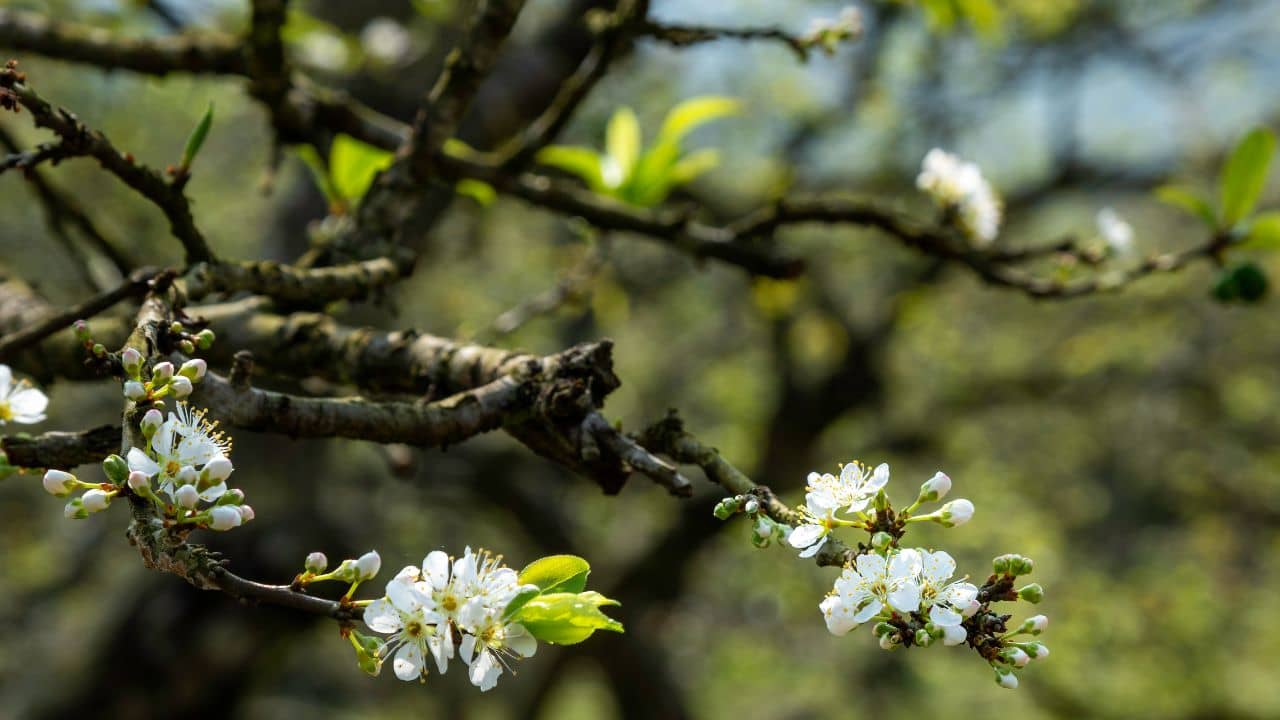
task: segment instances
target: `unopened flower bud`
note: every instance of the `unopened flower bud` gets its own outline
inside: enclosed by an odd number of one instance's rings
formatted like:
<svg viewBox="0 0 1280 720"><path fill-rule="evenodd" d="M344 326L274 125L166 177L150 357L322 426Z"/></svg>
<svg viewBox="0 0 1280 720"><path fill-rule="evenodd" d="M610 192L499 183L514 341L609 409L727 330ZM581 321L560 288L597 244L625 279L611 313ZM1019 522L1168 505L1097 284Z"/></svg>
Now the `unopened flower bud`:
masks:
<svg viewBox="0 0 1280 720"><path fill-rule="evenodd" d="M1038 614L1028 618L1024 621L1021 629L1033 635L1038 635L1048 628L1048 618L1042 614Z"/></svg>
<svg viewBox="0 0 1280 720"><path fill-rule="evenodd" d="M209 349L212 345L215 339L215 335L213 331L209 329L203 329L195 337L196 344L200 349L205 350Z"/></svg>
<svg viewBox="0 0 1280 720"><path fill-rule="evenodd" d="M242 524L252 521L256 516L256 515L252 507L248 505L240 505L235 507L237 507L240 513L242 520Z"/></svg>
<svg viewBox="0 0 1280 720"><path fill-rule="evenodd" d="M743 496L735 496L733 497L725 498L716 505L713 513L716 518L722 520L726 520L734 514L738 512L744 500Z"/></svg>
<svg viewBox="0 0 1280 720"><path fill-rule="evenodd" d="M328 557L322 552L317 552L319 551L308 554L304 562L304 569L314 574L319 574L324 572L328 565Z"/></svg>
<svg viewBox="0 0 1280 720"><path fill-rule="evenodd" d="M194 486L198 479L199 475L193 466L187 465L181 467L175 475L175 483L184 486Z"/></svg>
<svg viewBox="0 0 1280 720"><path fill-rule="evenodd" d="M377 575L381 566L381 559L379 554L375 551L370 551L359 557L356 561L356 566L357 576L359 580L367 580L371 579Z"/></svg>
<svg viewBox="0 0 1280 720"><path fill-rule="evenodd" d="M743 511L746 513L751 514L757 513L759 509L759 505L758 500L752 499L747 501L743 507Z"/></svg>
<svg viewBox="0 0 1280 720"><path fill-rule="evenodd" d="M156 433L163 423L163 415L158 409L152 408L145 413L142 418L140 423L140 427L144 437L149 439Z"/></svg>
<svg viewBox="0 0 1280 720"><path fill-rule="evenodd" d="M184 338L184 339L179 340L177 346L180 352L186 355L189 355L194 353L196 349L195 344L190 340Z"/></svg>
<svg viewBox="0 0 1280 720"><path fill-rule="evenodd" d="M956 527L969 521L974 513L974 505L968 499L956 499L945 504L939 511L939 522L945 527Z"/></svg>
<svg viewBox="0 0 1280 720"><path fill-rule="evenodd" d="M957 625L952 626L946 626L942 628L943 634L942 641L945 646L956 646L964 643L967 637L967 632L964 627Z"/></svg>
<svg viewBox="0 0 1280 720"><path fill-rule="evenodd" d="M102 465L103 470L110 482L118 486L123 486L127 479L130 470L126 461L118 455L113 454L108 456L103 460Z"/></svg>
<svg viewBox="0 0 1280 720"><path fill-rule="evenodd" d="M106 357L107 353L107 349L103 344L99 343L94 343L91 348L92 354L96 357L102 358Z"/></svg>
<svg viewBox="0 0 1280 720"><path fill-rule="evenodd" d="M148 476L144 473L140 471L133 471L128 475L127 482L130 489L139 496L147 497L150 493L150 482Z"/></svg>
<svg viewBox="0 0 1280 720"><path fill-rule="evenodd" d="M199 501L199 492L194 485L186 484L177 488L173 493L174 499L177 505L185 509L190 510L195 508Z"/></svg>
<svg viewBox="0 0 1280 720"><path fill-rule="evenodd" d="M1026 652L1017 647L1010 647L1002 651L1000 655L1001 660L1006 663L1019 668L1024 667L1030 662L1031 658Z"/></svg>
<svg viewBox="0 0 1280 720"><path fill-rule="evenodd" d="M1032 660L1041 660L1047 658L1050 653L1047 646L1040 642L1031 642L1027 643L1019 643L1018 646L1024 650Z"/></svg>
<svg viewBox="0 0 1280 720"><path fill-rule="evenodd" d="M81 499L78 497L70 500L64 508L64 517L68 519L84 519L88 517L89 513L85 508Z"/></svg>
<svg viewBox="0 0 1280 720"><path fill-rule="evenodd" d="M172 334L181 334L185 329L182 323L178 321L171 322L171 324L169 329Z"/></svg>
<svg viewBox="0 0 1280 720"><path fill-rule="evenodd" d="M883 489L880 489L873 500L873 508L877 511L883 511L889 507L889 502L887 495Z"/></svg>
<svg viewBox="0 0 1280 720"><path fill-rule="evenodd" d="M922 484L919 495L919 499L924 502L931 502L940 500L947 495L951 488L952 482L948 475L938 471L931 479Z"/></svg>
<svg viewBox="0 0 1280 720"><path fill-rule="evenodd" d="M70 494L77 484L77 478L73 475L64 471L54 469L50 469L45 474L43 478L43 485L46 491L55 496L62 497Z"/></svg>
<svg viewBox="0 0 1280 720"><path fill-rule="evenodd" d="M193 384L189 378L182 376L175 376L170 381L169 386L174 397L178 399L182 399L188 397L193 391Z"/></svg>
<svg viewBox="0 0 1280 720"><path fill-rule="evenodd" d="M244 492L237 488L230 488L218 498L215 505L239 505L243 503L245 497Z"/></svg>
<svg viewBox="0 0 1280 720"><path fill-rule="evenodd" d="M218 531L226 531L238 527L243 521L241 514L235 507L229 506L215 506L209 510L210 519L208 525L212 529Z"/></svg>
<svg viewBox="0 0 1280 720"><path fill-rule="evenodd" d="M1013 555L1010 564L1010 572L1014 575L1018 576L1031 574L1034 568L1034 562L1029 558L1019 555Z"/></svg>
<svg viewBox="0 0 1280 720"><path fill-rule="evenodd" d="M1044 596L1043 588L1038 583L1031 583L1018 590L1018 597L1033 604L1037 604L1043 600Z"/></svg>
<svg viewBox="0 0 1280 720"><path fill-rule="evenodd" d="M123 394L126 399L136 402L144 400L147 396L147 392L142 382L131 380L125 382L123 386Z"/></svg>
<svg viewBox="0 0 1280 720"><path fill-rule="evenodd" d="M128 347L121 352L121 361L123 369L127 376L133 379L139 379L143 360L141 353L136 348Z"/></svg>
<svg viewBox="0 0 1280 720"><path fill-rule="evenodd" d="M206 463L202 470L202 475L205 475L214 485L227 479L233 471L233 466L230 460L222 456L218 456Z"/></svg>
<svg viewBox="0 0 1280 720"><path fill-rule="evenodd" d="M914 638L915 644L924 647L930 646L934 641L934 637L925 629L921 628L916 631Z"/></svg>
<svg viewBox="0 0 1280 720"><path fill-rule="evenodd" d="M186 361L181 367L178 372L179 375L185 377L194 383L203 379L207 371L207 364L205 360L197 358Z"/></svg>
<svg viewBox="0 0 1280 720"><path fill-rule="evenodd" d="M76 339L82 343L91 343L92 339L88 324L85 320L76 320L73 324L73 332Z"/></svg>
<svg viewBox="0 0 1280 720"><path fill-rule="evenodd" d="M896 632L897 628L893 625L889 623L881 621L876 624L873 628L873 632L876 637L882 637L885 635Z"/></svg>
<svg viewBox="0 0 1280 720"><path fill-rule="evenodd" d="M157 386L164 385L172 379L174 375L174 367L171 362L165 361L156 364L152 370L152 382Z"/></svg>
<svg viewBox="0 0 1280 720"><path fill-rule="evenodd" d="M1012 671L1005 668L996 668L996 675L995 679L998 685L1007 689L1016 689L1018 686L1018 680L1016 676Z"/></svg>
<svg viewBox="0 0 1280 720"><path fill-rule="evenodd" d="M112 497L105 491L96 488L86 491L80 498L84 509L89 513L95 513L105 509L109 506Z"/></svg>
<svg viewBox="0 0 1280 720"><path fill-rule="evenodd" d="M332 574L335 580L346 582L354 582L359 578L359 574L356 568L356 561L351 559L344 559Z"/></svg>
<svg viewBox="0 0 1280 720"><path fill-rule="evenodd" d="M871 537L871 544L877 551L883 551L891 545L893 541L893 538L890 534L883 531L878 531Z"/></svg>
<svg viewBox="0 0 1280 720"><path fill-rule="evenodd" d="M901 646L901 636L896 632L893 633L888 633L880 636L879 641L880 647L885 650L894 650Z"/></svg>

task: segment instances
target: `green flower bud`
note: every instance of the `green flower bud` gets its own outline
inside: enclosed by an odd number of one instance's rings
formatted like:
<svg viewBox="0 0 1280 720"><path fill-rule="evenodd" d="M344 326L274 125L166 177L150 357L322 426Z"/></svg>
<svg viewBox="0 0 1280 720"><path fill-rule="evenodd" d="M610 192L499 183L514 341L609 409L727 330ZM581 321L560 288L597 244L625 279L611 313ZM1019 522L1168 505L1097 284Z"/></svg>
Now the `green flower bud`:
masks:
<svg viewBox="0 0 1280 720"><path fill-rule="evenodd" d="M734 514L738 512L744 500L742 495L726 498L717 504L714 510L715 517L721 520L726 520Z"/></svg>
<svg viewBox="0 0 1280 720"><path fill-rule="evenodd" d="M1018 590L1018 597L1033 604L1037 604L1043 600L1044 594L1042 587L1036 583L1031 583Z"/></svg>
<svg viewBox="0 0 1280 720"><path fill-rule="evenodd" d="M1011 573L1018 576L1031 574L1034 568L1034 564L1031 559L1020 555L1014 555L1011 564Z"/></svg>
<svg viewBox="0 0 1280 720"><path fill-rule="evenodd" d="M177 321L175 321L171 324L169 329L171 333L175 334L179 334L184 331L184 327L182 323Z"/></svg>
<svg viewBox="0 0 1280 720"><path fill-rule="evenodd" d="M73 329L74 335L78 341L84 344L92 343L92 337L86 321L82 320L77 320L73 325Z"/></svg>
<svg viewBox="0 0 1280 720"><path fill-rule="evenodd" d="M923 647L927 647L931 645L935 638L925 629L921 628L916 631L914 638L915 644Z"/></svg>
<svg viewBox="0 0 1280 720"><path fill-rule="evenodd" d="M882 531L878 531L871 537L871 545L877 550L883 552L892 544L893 538L889 533Z"/></svg>
<svg viewBox="0 0 1280 720"><path fill-rule="evenodd" d="M113 454L107 457L102 464L103 469L109 481L118 486L123 486L127 481L130 471L127 462L118 455Z"/></svg>
<svg viewBox="0 0 1280 720"><path fill-rule="evenodd" d="M105 346L100 343L96 343L91 346L91 351L94 356L101 358L106 357L107 353Z"/></svg>
<svg viewBox="0 0 1280 720"><path fill-rule="evenodd" d="M216 500L215 505L238 505L242 504L245 498L244 492L237 488L233 488L228 490Z"/></svg>
<svg viewBox="0 0 1280 720"><path fill-rule="evenodd" d="M881 621L874 626L873 631L876 637L882 637L888 634L897 632L898 628L889 623Z"/></svg>
<svg viewBox="0 0 1280 720"><path fill-rule="evenodd" d="M873 501L873 506L875 510L880 511L886 510L890 504L886 494L882 488L878 492Z"/></svg>
<svg viewBox="0 0 1280 720"><path fill-rule="evenodd" d="M1007 554L995 557L993 560L993 572L997 575L1004 575L1010 573L1011 561L1012 555Z"/></svg>
<svg viewBox="0 0 1280 720"><path fill-rule="evenodd" d="M136 348L128 347L121 352L121 361L123 369L130 379L137 379L140 377L143 359L141 354Z"/></svg>
<svg viewBox="0 0 1280 720"><path fill-rule="evenodd" d="M308 554L304 562L304 566L305 570L314 574L319 574L324 572L328 565L328 560L326 555L321 552L313 552Z"/></svg>
<svg viewBox="0 0 1280 720"><path fill-rule="evenodd" d="M184 338L178 342L178 347L179 351L186 355L194 354L196 347L192 341Z"/></svg>
<svg viewBox="0 0 1280 720"><path fill-rule="evenodd" d="M213 330L207 329L201 330L195 337L196 346L203 350L206 350L210 348L214 342L215 338Z"/></svg>
<svg viewBox="0 0 1280 720"><path fill-rule="evenodd" d="M81 499L77 497L69 501L64 508L64 517L68 519L86 519L89 515L89 511L85 508Z"/></svg>
<svg viewBox="0 0 1280 720"><path fill-rule="evenodd" d="M1018 680L1015 674L1010 669L999 667L995 667L995 680L998 685L1007 689L1016 689L1018 686Z"/></svg>

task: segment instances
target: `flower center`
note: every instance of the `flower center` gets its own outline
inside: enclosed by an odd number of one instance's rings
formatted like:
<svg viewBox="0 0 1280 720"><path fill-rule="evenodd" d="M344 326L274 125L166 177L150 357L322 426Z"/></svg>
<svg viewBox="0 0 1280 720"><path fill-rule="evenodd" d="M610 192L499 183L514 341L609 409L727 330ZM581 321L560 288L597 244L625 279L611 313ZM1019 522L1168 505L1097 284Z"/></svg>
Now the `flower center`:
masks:
<svg viewBox="0 0 1280 720"><path fill-rule="evenodd" d="M165 466L164 470L166 475L176 475L181 468L180 464L174 460L170 460Z"/></svg>
<svg viewBox="0 0 1280 720"><path fill-rule="evenodd" d="M458 606L457 599L452 595L445 595L441 602L442 607L448 612L452 612L456 610Z"/></svg>
<svg viewBox="0 0 1280 720"><path fill-rule="evenodd" d="M0 422L6 422L13 419L13 413L8 401L0 400Z"/></svg>
<svg viewBox="0 0 1280 720"><path fill-rule="evenodd" d="M884 596L887 592L886 584L882 581L876 581L871 586L871 593L878 596Z"/></svg>
<svg viewBox="0 0 1280 720"><path fill-rule="evenodd" d="M406 626L405 631L407 634L413 637L419 637L424 633L424 628L422 624L416 621L412 621Z"/></svg>

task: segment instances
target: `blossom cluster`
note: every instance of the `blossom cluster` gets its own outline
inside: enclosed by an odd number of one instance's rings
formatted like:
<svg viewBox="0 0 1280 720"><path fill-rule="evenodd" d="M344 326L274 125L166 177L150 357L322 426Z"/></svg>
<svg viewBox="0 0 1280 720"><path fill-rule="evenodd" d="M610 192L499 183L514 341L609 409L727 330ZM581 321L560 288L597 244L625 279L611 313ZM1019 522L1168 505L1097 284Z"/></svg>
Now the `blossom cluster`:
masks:
<svg viewBox="0 0 1280 720"><path fill-rule="evenodd" d="M927 153L916 181L917 187L931 196L941 206L949 212L953 212L957 221L971 243L978 247L990 246L998 234L1002 218L1002 205L999 197L982 175L977 165L962 160L955 155L934 147Z"/></svg>
<svg viewBox="0 0 1280 720"><path fill-rule="evenodd" d="M843 561L842 572L818 607L830 632L840 637L869 622L882 648L968 645L991 664L1001 687L1017 687L1015 670L1050 653L1042 643L1016 641L1017 635L1039 635L1047 626L1047 617L1036 614L1011 631L1006 623L1010 616L991 611L991 602L1020 600L1038 604L1043 598L1043 588L1033 583L1014 589L1015 578L1032 572L1033 561L1019 555L1002 555L993 561L993 573L980 587L965 577L953 578L958 564L943 550L903 547L901 541L911 523L930 522L953 528L971 520L976 509L968 499L951 499L932 512L918 512L923 504L941 502L952 491L952 478L939 471L922 484L912 504L896 512L884 491L890 480L889 465L869 466L854 462L844 465L838 474L813 472L808 476L804 503L793 511L776 505L771 513L763 504L768 493L728 497L715 508L721 520L741 511L753 518L753 540L759 546L780 535L805 558L815 557L826 548L822 562ZM833 539L840 528L854 528L870 533L869 542L850 549Z"/></svg>
<svg viewBox="0 0 1280 720"><path fill-rule="evenodd" d="M385 595L365 608L364 621L372 631L392 636L379 651L379 661L390 656L395 676L408 682L426 676L430 658L442 674L457 654L468 667L469 680L483 691L491 690L512 659L534 656L538 642L523 625L510 619L507 609L521 592L537 592L537 586L520 584L516 571L503 565L500 558L482 550L474 553L469 546L461 557L451 558L441 550L428 553L420 566L406 566L386 586Z"/></svg>
<svg viewBox="0 0 1280 720"><path fill-rule="evenodd" d="M41 422L46 418L45 411L48 404L47 396L24 380L15 380L9 366L0 363L0 426L10 423L33 424Z"/></svg>

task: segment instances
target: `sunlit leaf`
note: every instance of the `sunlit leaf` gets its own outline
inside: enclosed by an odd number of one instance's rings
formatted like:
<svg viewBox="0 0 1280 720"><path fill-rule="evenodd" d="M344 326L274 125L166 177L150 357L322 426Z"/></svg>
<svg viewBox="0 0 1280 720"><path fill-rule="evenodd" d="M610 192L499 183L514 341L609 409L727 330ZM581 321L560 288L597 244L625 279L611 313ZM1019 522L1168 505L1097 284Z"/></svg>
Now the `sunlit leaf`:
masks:
<svg viewBox="0 0 1280 720"><path fill-rule="evenodd" d="M311 145L300 145L297 149L298 155L311 172L318 186L330 205L345 205L345 201L333 187L328 168L316 150Z"/></svg>
<svg viewBox="0 0 1280 720"><path fill-rule="evenodd" d="M470 198L480 205L486 207L490 205L496 200L497 194L494 188L487 183L473 179L464 179L457 182L455 186L455 192L462 196Z"/></svg>
<svg viewBox="0 0 1280 720"><path fill-rule="evenodd" d="M692 153L682 158L673 165L669 174L669 180L672 185L681 185L692 181L702 174L718 166L720 159L720 153L715 149L703 149Z"/></svg>
<svg viewBox="0 0 1280 720"><path fill-rule="evenodd" d="M1211 229L1216 228L1217 222L1215 213L1209 201L1191 189L1184 186L1174 185L1164 185L1155 189L1154 194L1160 201L1179 208L1199 218Z"/></svg>
<svg viewBox="0 0 1280 720"><path fill-rule="evenodd" d="M685 101L675 106L666 116L654 145L673 143L678 144L688 132L703 124L740 113L743 105L735 98L716 96L700 96Z"/></svg>
<svg viewBox="0 0 1280 720"><path fill-rule="evenodd" d="M619 183L625 182L633 171L641 150L641 132L637 116L629 107L621 107L613 114L606 129L606 152L616 167Z"/></svg>
<svg viewBox="0 0 1280 720"><path fill-rule="evenodd" d="M624 632L623 624L606 615L599 609L603 606L617 606L618 602L593 591L578 593L564 592L542 594L528 601L513 615L513 619L521 624L538 640L555 644L567 645L582 642L597 630Z"/></svg>
<svg viewBox="0 0 1280 720"><path fill-rule="evenodd" d="M338 135L331 146L329 162L329 171L333 186L338 195L348 201L358 200L366 193L377 174L389 166L393 160L393 153L365 143L346 135Z"/></svg>
<svg viewBox="0 0 1280 720"><path fill-rule="evenodd" d="M1251 212L1266 182L1270 160L1275 148L1275 139L1273 134L1265 128L1258 128L1247 134L1235 147L1222 172L1219 183L1220 199L1224 226L1231 227Z"/></svg>
<svg viewBox="0 0 1280 720"><path fill-rule="evenodd" d="M1249 224L1249 231L1237 247L1246 249L1273 249L1280 248L1280 211L1272 211L1257 214Z"/></svg>
<svg viewBox="0 0 1280 720"><path fill-rule="evenodd" d="M206 111L187 139L181 161L181 168L189 168L203 145L211 128L214 115L214 104L210 102Z"/></svg>
<svg viewBox="0 0 1280 720"><path fill-rule="evenodd" d="M601 159L598 153L589 148L577 146L553 145L542 149L536 156L537 161L545 165L555 167L582 178L587 185L598 192L603 190L604 184L602 173Z"/></svg>
<svg viewBox="0 0 1280 720"><path fill-rule="evenodd" d="M590 571L590 565L585 559L572 555L553 555L536 560L525 567L519 574L519 583L524 584L532 584L538 586L544 593L577 593L584 590L587 576Z"/></svg>

